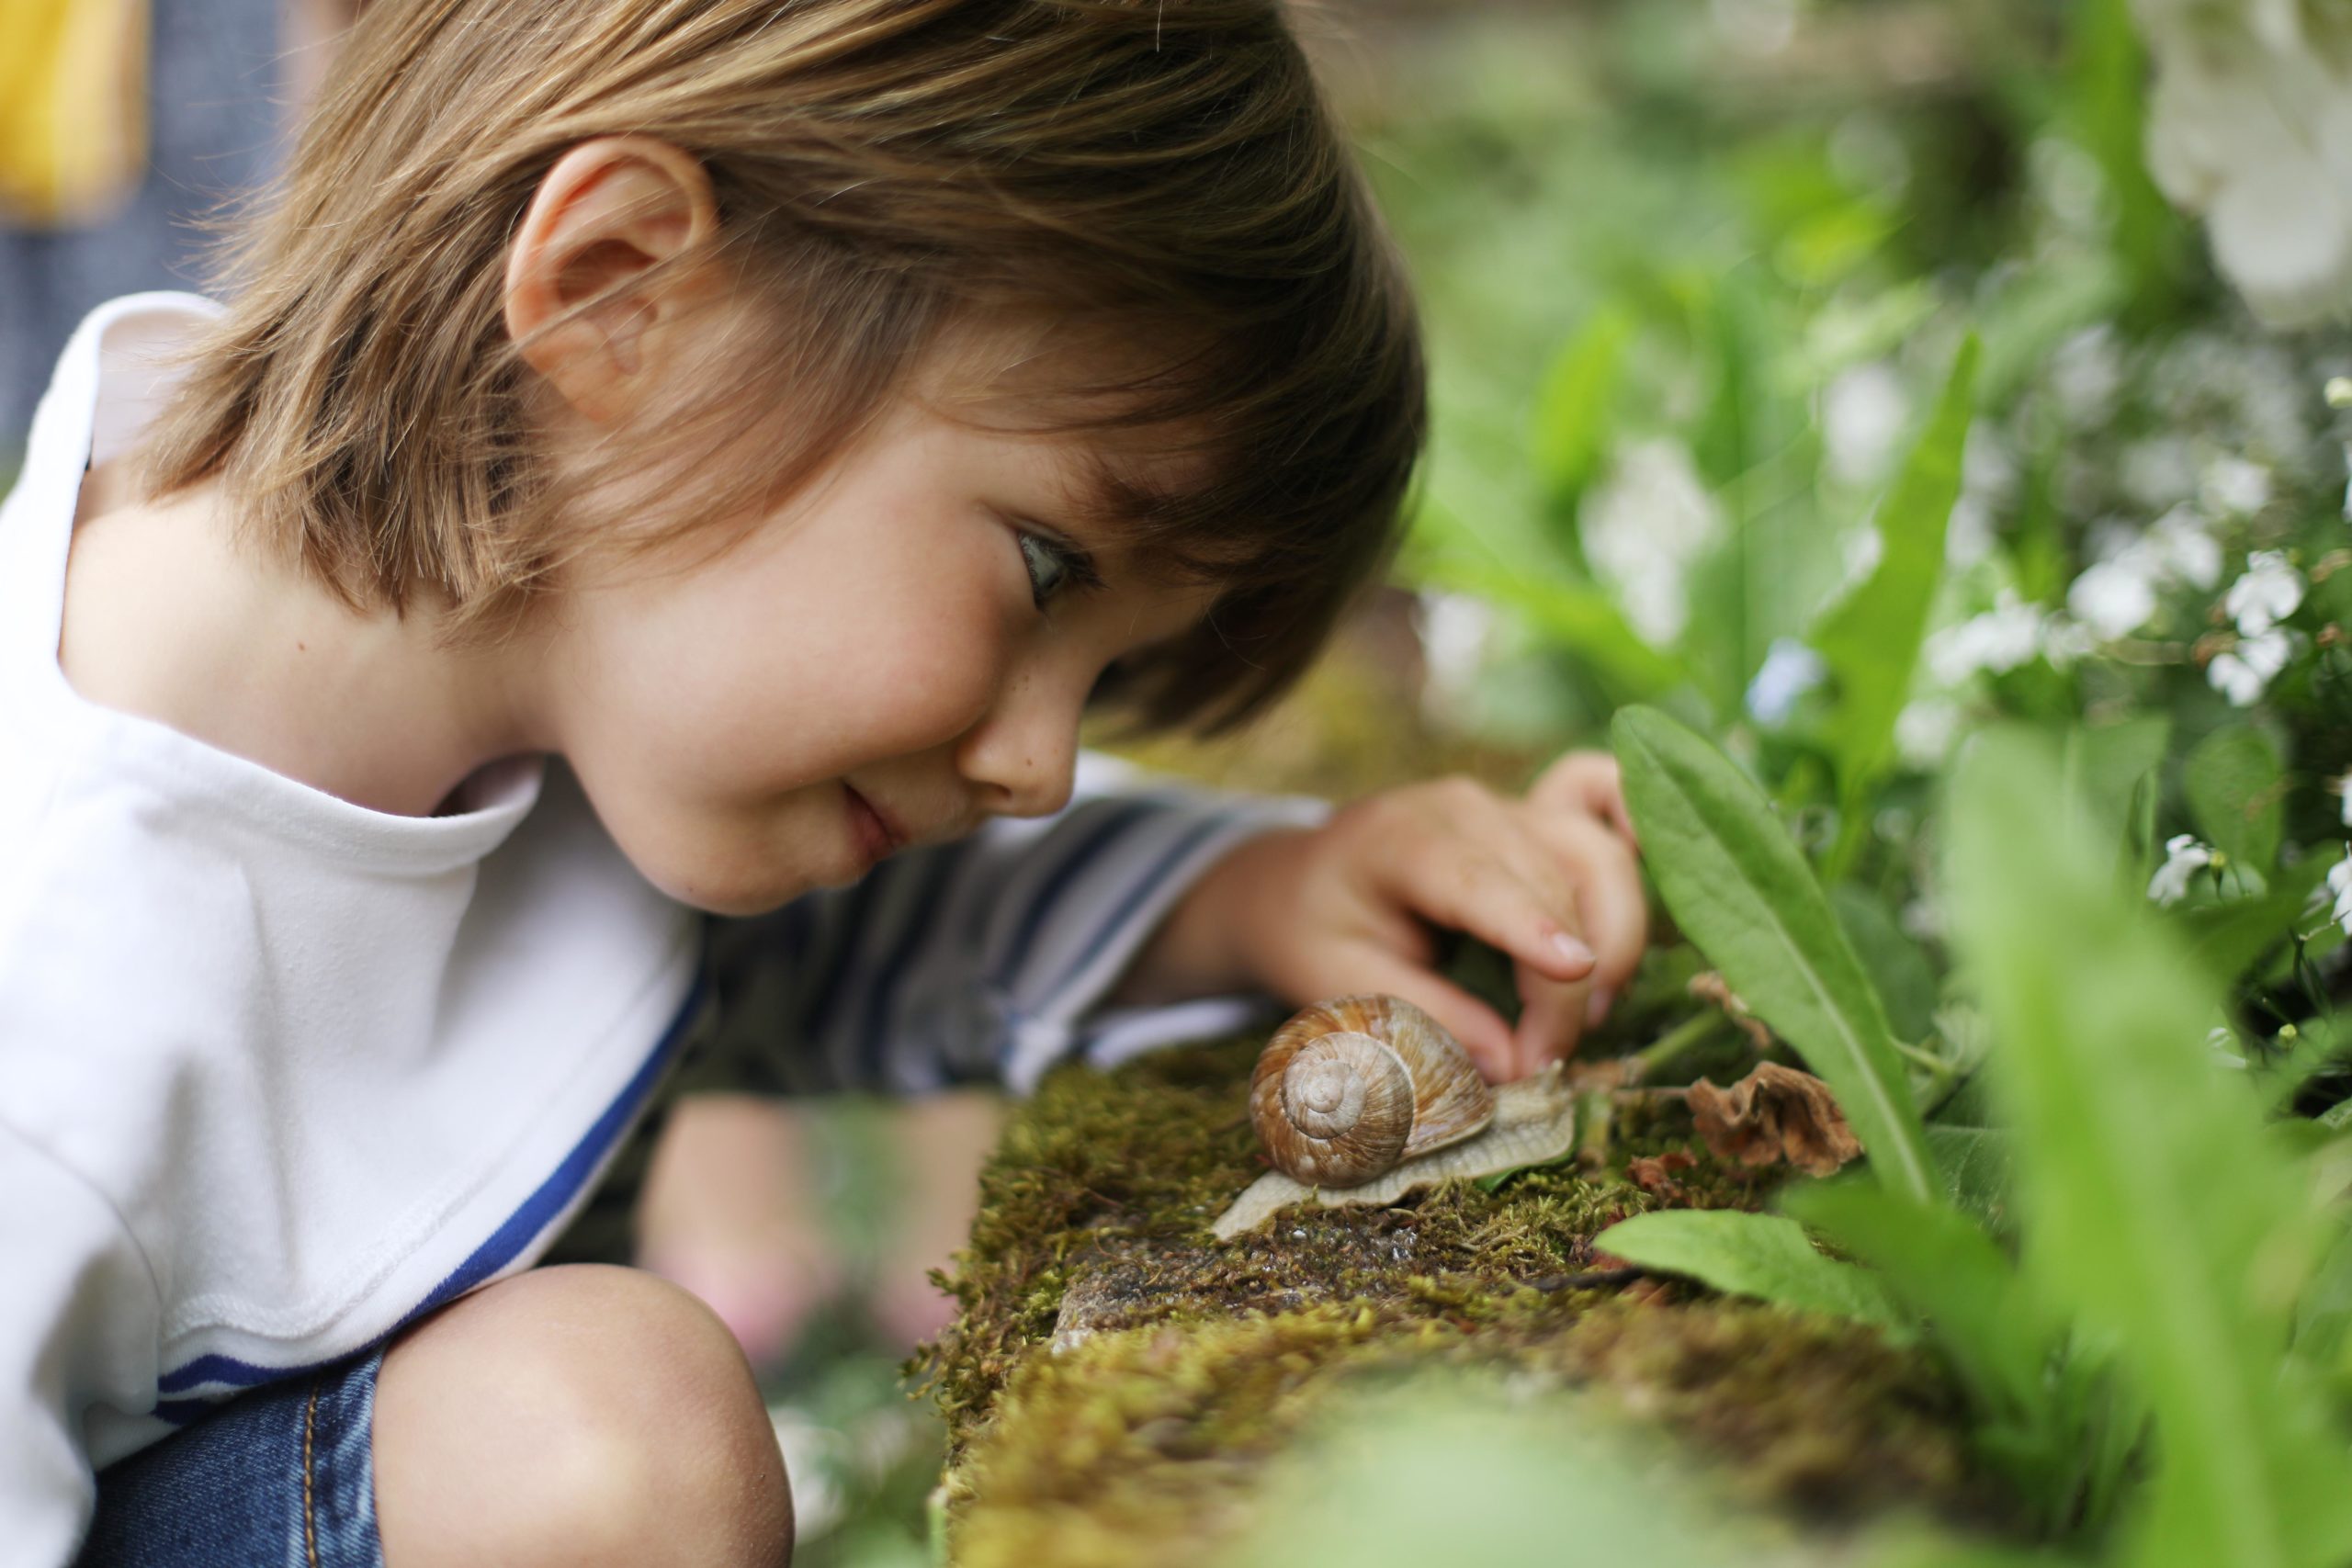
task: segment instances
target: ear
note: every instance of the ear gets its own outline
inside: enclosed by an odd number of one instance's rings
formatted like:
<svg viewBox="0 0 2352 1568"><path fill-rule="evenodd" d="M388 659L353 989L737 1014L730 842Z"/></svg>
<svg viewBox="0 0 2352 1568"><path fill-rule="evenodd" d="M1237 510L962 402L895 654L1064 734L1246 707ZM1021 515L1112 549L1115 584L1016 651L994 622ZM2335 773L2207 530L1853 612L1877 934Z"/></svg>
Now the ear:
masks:
<svg viewBox="0 0 2352 1568"><path fill-rule="evenodd" d="M594 140L569 150L543 177L508 248L503 297L504 323L525 357L580 415L599 425L618 424L646 407L681 358L682 328L709 291L706 282L681 272L632 288L658 265L713 239L718 220L711 181L696 159L669 143L647 137L623 136ZM607 302L579 310L582 303L618 290Z"/></svg>

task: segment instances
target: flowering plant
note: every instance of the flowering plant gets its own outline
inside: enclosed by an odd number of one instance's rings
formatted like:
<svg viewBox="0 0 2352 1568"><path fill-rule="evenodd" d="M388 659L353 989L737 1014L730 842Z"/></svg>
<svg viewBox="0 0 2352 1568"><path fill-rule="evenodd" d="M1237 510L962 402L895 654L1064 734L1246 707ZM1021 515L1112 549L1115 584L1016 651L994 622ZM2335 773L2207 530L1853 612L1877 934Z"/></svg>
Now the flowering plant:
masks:
<svg viewBox="0 0 2352 1568"><path fill-rule="evenodd" d="M1611 716L1630 801L1677 942L1655 955L1611 1026L1629 1045L1685 1022L1685 980L1712 966L1837 1095L1869 1153L1869 1181L1799 1186L1783 1205L1847 1260L1790 1249L1788 1219L1654 1214L1598 1243L1636 1263L1792 1302L1867 1302L1871 1321L1918 1327L1969 1391L1984 1456L2018 1490L2041 1532L2104 1560L2328 1566L2352 1551L2352 349L2323 337L2278 338L2352 299L2352 224L2327 128L2349 107L2342 9L2287 1L2083 0L2063 72L2022 66L2002 95L2015 186L1953 212L1916 161L1928 142L1886 109L1777 127L1769 153L1695 160L1622 233L1546 231L1544 299L1558 345L1521 400L1502 376L1441 378L1435 459L1408 561L1428 610L1429 707L1445 722L1549 746ZM1566 137L1565 192L1625 182L1610 157ZM2217 278L2158 188L2210 223ZM1749 1265L1770 1231L1780 1267L1768 1283Z"/></svg>

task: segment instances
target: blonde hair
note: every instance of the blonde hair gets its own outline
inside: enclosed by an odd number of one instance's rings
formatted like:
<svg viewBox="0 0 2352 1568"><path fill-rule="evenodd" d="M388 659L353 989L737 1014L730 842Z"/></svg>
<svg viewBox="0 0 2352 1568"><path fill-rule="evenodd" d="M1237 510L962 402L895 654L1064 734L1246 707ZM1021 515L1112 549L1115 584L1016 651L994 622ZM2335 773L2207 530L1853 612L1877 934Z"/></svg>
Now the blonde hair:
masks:
<svg viewBox="0 0 2352 1568"><path fill-rule="evenodd" d="M232 230L217 267L230 304L147 448L147 481L160 494L218 475L260 536L292 552L353 606L405 609L427 587L447 601L456 638L510 628L580 551L607 543L650 546L682 531L582 511L602 479L658 471L683 517L743 517L796 491L847 446L948 328L1006 309L1107 325L1138 365L1070 388L1069 427L1182 444L1189 478L1180 495L1102 477L1102 515L1222 588L1207 623L1150 668L1120 671L1125 695L1144 723L1228 727L1276 696L1308 661L1351 592L1386 560L1423 430L1423 369L1415 312L1400 269L1280 6L1264 0L376 0L347 39L281 187ZM668 263L720 262L776 332L743 337L695 405L644 439L606 444L603 468L562 488L527 434L534 377L503 327L503 253L541 178L568 148L615 132L653 135L692 153L710 175L720 218L714 253ZM754 448L773 461L713 460Z"/></svg>

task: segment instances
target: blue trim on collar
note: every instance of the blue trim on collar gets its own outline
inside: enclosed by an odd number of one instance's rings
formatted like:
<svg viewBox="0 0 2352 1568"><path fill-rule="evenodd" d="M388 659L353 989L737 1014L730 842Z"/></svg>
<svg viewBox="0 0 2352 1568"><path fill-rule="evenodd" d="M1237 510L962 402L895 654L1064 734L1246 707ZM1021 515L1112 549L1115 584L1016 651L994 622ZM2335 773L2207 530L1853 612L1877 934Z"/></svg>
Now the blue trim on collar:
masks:
<svg viewBox="0 0 2352 1568"><path fill-rule="evenodd" d="M568 1208L639 1113L707 997L707 980L699 971L693 987L662 1036L624 1088L554 1170L515 1212L387 1333L323 1360L287 1367L266 1367L220 1354L204 1354L163 1375L155 1384L159 1394L172 1394L211 1384L243 1389L317 1371L384 1342L423 1316L497 1275ZM160 1401L153 1413L176 1425L193 1419L214 1402L202 1400Z"/></svg>

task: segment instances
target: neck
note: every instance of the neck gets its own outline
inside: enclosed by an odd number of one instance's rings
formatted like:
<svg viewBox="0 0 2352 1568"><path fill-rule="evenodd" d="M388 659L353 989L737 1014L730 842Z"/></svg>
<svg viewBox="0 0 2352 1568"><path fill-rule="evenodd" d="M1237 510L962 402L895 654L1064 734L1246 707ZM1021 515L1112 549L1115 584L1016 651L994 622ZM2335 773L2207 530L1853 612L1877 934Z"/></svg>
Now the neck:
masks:
<svg viewBox="0 0 2352 1568"><path fill-rule="evenodd" d="M405 615L353 611L296 564L277 559L237 536L233 510L212 482L153 503L121 501L122 475L99 469L86 482L69 560L60 664L85 700L146 716L354 804L392 815L428 816L445 808L459 783L487 761L535 750L531 681L537 652L527 638L481 649L440 647L441 608L420 604Z"/></svg>

